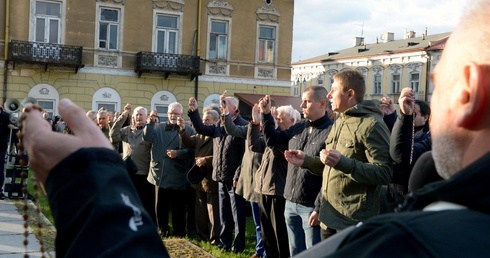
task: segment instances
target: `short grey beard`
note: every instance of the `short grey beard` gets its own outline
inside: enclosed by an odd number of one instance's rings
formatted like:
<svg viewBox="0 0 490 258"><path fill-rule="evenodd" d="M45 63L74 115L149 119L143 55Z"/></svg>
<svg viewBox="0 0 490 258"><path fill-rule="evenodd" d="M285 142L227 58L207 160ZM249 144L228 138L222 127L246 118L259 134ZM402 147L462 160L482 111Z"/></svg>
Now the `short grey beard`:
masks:
<svg viewBox="0 0 490 258"><path fill-rule="evenodd" d="M458 172L461 168L461 164L463 155L461 152L462 148L455 143L454 137L443 135L436 138L433 137L432 142L433 156L435 164L436 169L438 173L441 177L445 179L449 179L453 175Z"/></svg>

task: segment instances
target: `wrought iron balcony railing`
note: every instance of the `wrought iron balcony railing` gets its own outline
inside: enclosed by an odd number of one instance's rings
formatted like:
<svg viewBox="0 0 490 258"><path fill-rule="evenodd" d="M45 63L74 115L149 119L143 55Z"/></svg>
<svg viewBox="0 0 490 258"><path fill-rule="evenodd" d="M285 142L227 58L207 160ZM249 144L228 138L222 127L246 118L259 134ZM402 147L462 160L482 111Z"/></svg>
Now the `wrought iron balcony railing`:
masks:
<svg viewBox="0 0 490 258"><path fill-rule="evenodd" d="M164 72L166 80L170 74L189 75L192 81L196 76L200 75L200 56L185 55L164 53L148 52L138 52L136 56L136 66L135 71L140 77L143 72Z"/></svg>
<svg viewBox="0 0 490 258"><path fill-rule="evenodd" d="M46 43L12 40L9 44L9 61L32 63L38 63L46 65L46 67L51 64L75 67L76 71L80 68L85 67L82 63L82 57L83 47L79 46L64 45L60 44Z"/></svg>

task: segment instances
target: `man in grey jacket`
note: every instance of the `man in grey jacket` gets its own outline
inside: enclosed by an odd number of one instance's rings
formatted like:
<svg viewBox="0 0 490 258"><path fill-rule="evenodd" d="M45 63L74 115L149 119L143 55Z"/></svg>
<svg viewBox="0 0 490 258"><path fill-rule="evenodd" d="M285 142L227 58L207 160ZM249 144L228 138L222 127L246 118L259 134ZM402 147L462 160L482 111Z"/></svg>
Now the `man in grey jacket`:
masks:
<svg viewBox="0 0 490 258"><path fill-rule="evenodd" d="M147 179L149 171L150 159L151 159L150 155L151 143L143 141L143 130L146 125L148 114L146 108L140 106L135 108L131 117L132 121L131 125L123 127L131 111L131 106L127 104L122 113L117 119L109 133L110 139L113 144L120 143L122 142L123 150L123 160L131 160L136 165L137 169L136 173L130 175L132 181L145 208L156 224L155 211L155 191L153 186L149 183Z"/></svg>
<svg viewBox="0 0 490 258"><path fill-rule="evenodd" d="M152 143L151 156L150 172L147 180L155 186L156 196L156 214L158 226L163 236L169 236L169 230L168 221L170 209L172 213L173 236L182 237L186 235L186 217L185 212L187 180L186 175L194 159L194 154L193 150L184 148L179 135L179 127L176 122L182 119L183 109L181 103L173 102L168 107L169 122L163 123L155 124L156 116L152 116L149 124L145 127L143 137L144 141ZM196 133L190 126L186 126L186 130L192 135Z"/></svg>

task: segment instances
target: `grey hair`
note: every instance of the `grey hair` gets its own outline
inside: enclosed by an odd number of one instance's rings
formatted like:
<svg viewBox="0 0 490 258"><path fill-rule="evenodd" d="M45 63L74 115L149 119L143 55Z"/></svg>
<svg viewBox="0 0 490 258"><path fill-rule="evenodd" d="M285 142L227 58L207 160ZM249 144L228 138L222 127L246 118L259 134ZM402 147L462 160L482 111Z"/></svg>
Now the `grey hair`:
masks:
<svg viewBox="0 0 490 258"><path fill-rule="evenodd" d="M172 102L174 103L169 104L168 109L169 111L176 108L181 110L182 113L183 111L183 107L180 103L176 102Z"/></svg>
<svg viewBox="0 0 490 258"><path fill-rule="evenodd" d="M139 110L143 110L144 114L144 115L148 115L148 112L146 108L141 106L139 106L135 108L133 112L133 115L137 114Z"/></svg>
<svg viewBox="0 0 490 258"><path fill-rule="evenodd" d="M299 112L290 105L284 105L286 106L281 106L276 109L277 112L284 112L284 114L287 114L287 118L290 119L294 119L294 123L298 122L301 118Z"/></svg>
<svg viewBox="0 0 490 258"><path fill-rule="evenodd" d="M210 109L204 112L204 116L206 116L206 114L210 114L213 118L215 120L219 120L220 116L218 112L217 111L213 109Z"/></svg>

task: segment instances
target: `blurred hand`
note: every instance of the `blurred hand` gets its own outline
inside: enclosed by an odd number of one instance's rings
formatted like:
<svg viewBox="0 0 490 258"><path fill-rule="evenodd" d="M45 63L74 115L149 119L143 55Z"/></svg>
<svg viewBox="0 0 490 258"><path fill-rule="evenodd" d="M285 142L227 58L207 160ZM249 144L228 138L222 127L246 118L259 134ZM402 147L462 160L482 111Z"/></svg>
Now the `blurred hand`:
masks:
<svg viewBox="0 0 490 258"><path fill-rule="evenodd" d="M158 121L158 113L156 109L155 109L151 111L149 117L148 115L148 120L152 122L157 123Z"/></svg>
<svg viewBox="0 0 490 258"><path fill-rule="evenodd" d="M393 114L395 111L395 107L393 102L391 98L387 97L382 97L380 101L381 105L380 106L385 116Z"/></svg>
<svg viewBox="0 0 490 258"><path fill-rule="evenodd" d="M124 107L125 112L126 110L130 112L132 108L131 105L132 104L127 103Z"/></svg>
<svg viewBox="0 0 490 258"><path fill-rule="evenodd" d="M310 216L308 220L308 225L314 227L312 226L316 226L320 225L319 217L319 213L315 211L313 211Z"/></svg>
<svg viewBox="0 0 490 258"><path fill-rule="evenodd" d="M206 161L205 157L196 157L195 159L195 163L198 167L202 167L206 165Z"/></svg>
<svg viewBox="0 0 490 258"><path fill-rule="evenodd" d="M331 167L335 167L341 159L342 155L340 152L334 149L329 150L323 149L320 153L320 159L322 163L326 165Z"/></svg>
<svg viewBox="0 0 490 258"><path fill-rule="evenodd" d="M270 112L271 106L270 99L270 95L266 95L259 103L259 105L261 113L265 114L269 114Z"/></svg>
<svg viewBox="0 0 490 258"><path fill-rule="evenodd" d="M167 150L166 154L168 154L166 155L172 159L178 158L177 157L178 155L177 150Z"/></svg>
<svg viewBox="0 0 490 258"><path fill-rule="evenodd" d="M185 124L186 126L185 120L181 117L179 117L177 121L177 125L179 126L181 130L184 130L185 128Z"/></svg>
<svg viewBox="0 0 490 258"><path fill-rule="evenodd" d="M24 112L25 118L22 123L22 131L23 136L22 141L24 147L29 157L30 167L34 172L37 180L44 183L54 167L65 158L76 151L82 148L95 147L113 149L113 147L98 127L85 115L85 111L67 99L62 99L58 105L58 109L65 122L73 132L73 134L62 134L52 131L51 127L42 117L41 113L37 110L32 108L32 104L26 104L25 111L30 110L30 112ZM70 171L65 172L70 174Z"/></svg>
<svg viewBox="0 0 490 258"><path fill-rule="evenodd" d="M303 151L299 150L286 150L284 154L287 161L292 164L299 167L303 165L305 157L305 153Z"/></svg>
<svg viewBox="0 0 490 258"><path fill-rule="evenodd" d="M414 111L415 98L414 93L412 89L408 87L404 88L403 88L399 98L400 112L404 115L412 115Z"/></svg>
<svg viewBox="0 0 490 258"><path fill-rule="evenodd" d="M260 108L259 108L258 104L254 104L253 108L252 109L252 123L256 125L261 123L262 119L262 116L260 112Z"/></svg>
<svg viewBox="0 0 490 258"><path fill-rule="evenodd" d="M193 111L197 110L198 106L197 105L197 100L193 97L192 96L189 100L188 104L189 110L193 112Z"/></svg>

